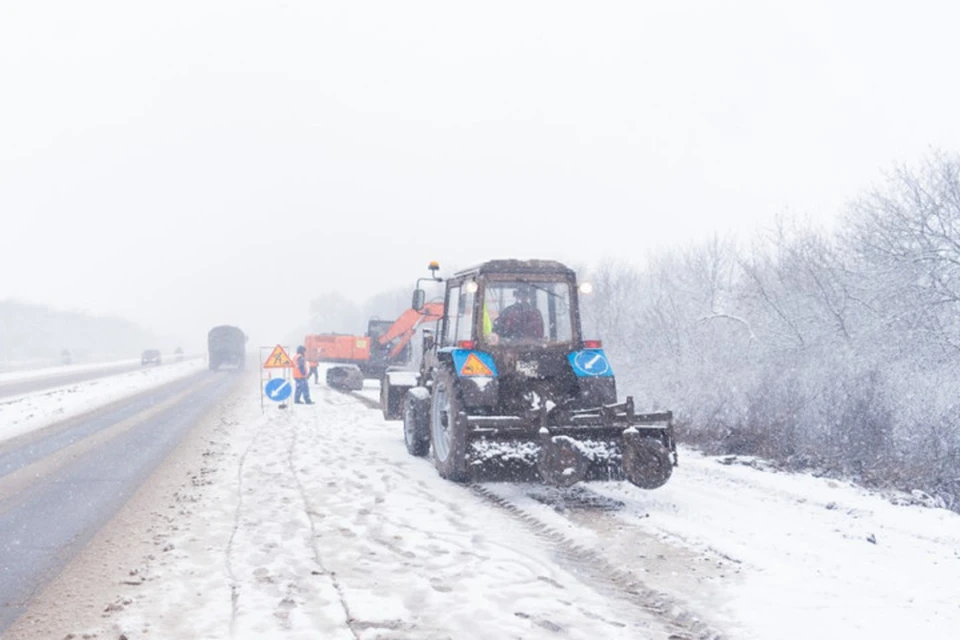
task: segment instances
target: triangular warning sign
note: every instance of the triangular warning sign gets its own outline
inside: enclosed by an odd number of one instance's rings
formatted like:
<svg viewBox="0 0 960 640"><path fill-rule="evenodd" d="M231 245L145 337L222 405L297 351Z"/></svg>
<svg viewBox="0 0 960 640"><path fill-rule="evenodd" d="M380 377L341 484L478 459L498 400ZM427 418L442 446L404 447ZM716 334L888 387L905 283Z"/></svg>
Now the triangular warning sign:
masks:
<svg viewBox="0 0 960 640"><path fill-rule="evenodd" d="M460 370L460 374L466 376L492 376L493 374L492 370L485 364L484 364L475 353L470 353Z"/></svg>
<svg viewBox="0 0 960 640"><path fill-rule="evenodd" d="M291 368L294 366L290 357L281 345L277 345L273 350L266 360L263 366L265 368Z"/></svg>

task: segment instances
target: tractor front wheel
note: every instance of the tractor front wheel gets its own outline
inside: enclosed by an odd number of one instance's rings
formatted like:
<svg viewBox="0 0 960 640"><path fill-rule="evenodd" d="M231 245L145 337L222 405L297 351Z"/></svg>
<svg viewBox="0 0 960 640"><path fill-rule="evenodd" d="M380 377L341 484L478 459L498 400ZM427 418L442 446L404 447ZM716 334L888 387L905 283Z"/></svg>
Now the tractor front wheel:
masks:
<svg viewBox="0 0 960 640"><path fill-rule="evenodd" d="M466 415L461 411L456 376L447 367L437 371L432 391L430 411L430 430L434 462L440 476L446 479L458 482L467 481L466 460L467 436Z"/></svg>

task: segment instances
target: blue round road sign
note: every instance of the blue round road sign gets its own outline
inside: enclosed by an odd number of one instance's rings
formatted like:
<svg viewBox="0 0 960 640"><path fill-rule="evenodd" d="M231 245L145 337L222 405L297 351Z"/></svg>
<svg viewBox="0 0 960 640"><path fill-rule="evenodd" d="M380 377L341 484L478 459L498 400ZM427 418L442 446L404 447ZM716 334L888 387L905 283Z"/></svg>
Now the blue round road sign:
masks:
<svg viewBox="0 0 960 640"><path fill-rule="evenodd" d="M268 398L275 401L280 402L290 397L292 390L292 386L288 380L281 378L276 378L268 381L265 386L265 393Z"/></svg>
<svg viewBox="0 0 960 640"><path fill-rule="evenodd" d="M592 350L585 350L571 354L571 361L575 374L580 377L608 377L612 376L610 365L603 351L596 349Z"/></svg>

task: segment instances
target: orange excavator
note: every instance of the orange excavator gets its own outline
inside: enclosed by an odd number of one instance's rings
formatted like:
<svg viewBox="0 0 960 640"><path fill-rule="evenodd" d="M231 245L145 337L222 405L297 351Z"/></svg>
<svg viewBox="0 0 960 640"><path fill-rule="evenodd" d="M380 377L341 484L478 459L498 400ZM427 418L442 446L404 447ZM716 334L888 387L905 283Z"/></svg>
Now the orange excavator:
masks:
<svg viewBox="0 0 960 640"><path fill-rule="evenodd" d="M361 336L345 334L314 334L305 336L306 357L309 361L338 364L327 369L326 380L328 386L343 390L362 390L364 379L381 379L389 367L403 365L409 362L411 355L411 342L419 325L425 322L435 322L443 316L443 304L438 302L425 303L420 310L408 309L394 321L386 321L374 318L369 321L366 335Z"/></svg>

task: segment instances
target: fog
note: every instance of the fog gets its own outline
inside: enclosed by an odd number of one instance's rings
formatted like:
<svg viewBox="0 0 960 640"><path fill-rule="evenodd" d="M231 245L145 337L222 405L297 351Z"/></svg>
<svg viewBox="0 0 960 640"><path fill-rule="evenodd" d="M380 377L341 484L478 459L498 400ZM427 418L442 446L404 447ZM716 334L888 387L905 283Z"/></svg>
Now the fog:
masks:
<svg viewBox="0 0 960 640"><path fill-rule="evenodd" d="M151 4L122 2L5 2L0 9L0 298L129 319L156 334L199 341L214 324L237 324L258 344L273 344L307 321L312 298L334 291L359 304L377 294L412 285L431 259L453 268L499 257L551 258L586 266L612 259L638 264L649 251L685 245L717 233L749 235L786 212L830 226L850 201L897 163L914 161L932 147L960 149L955 31L960 7L951 2L763 2L596 2L379 3L190 1Z"/></svg>

